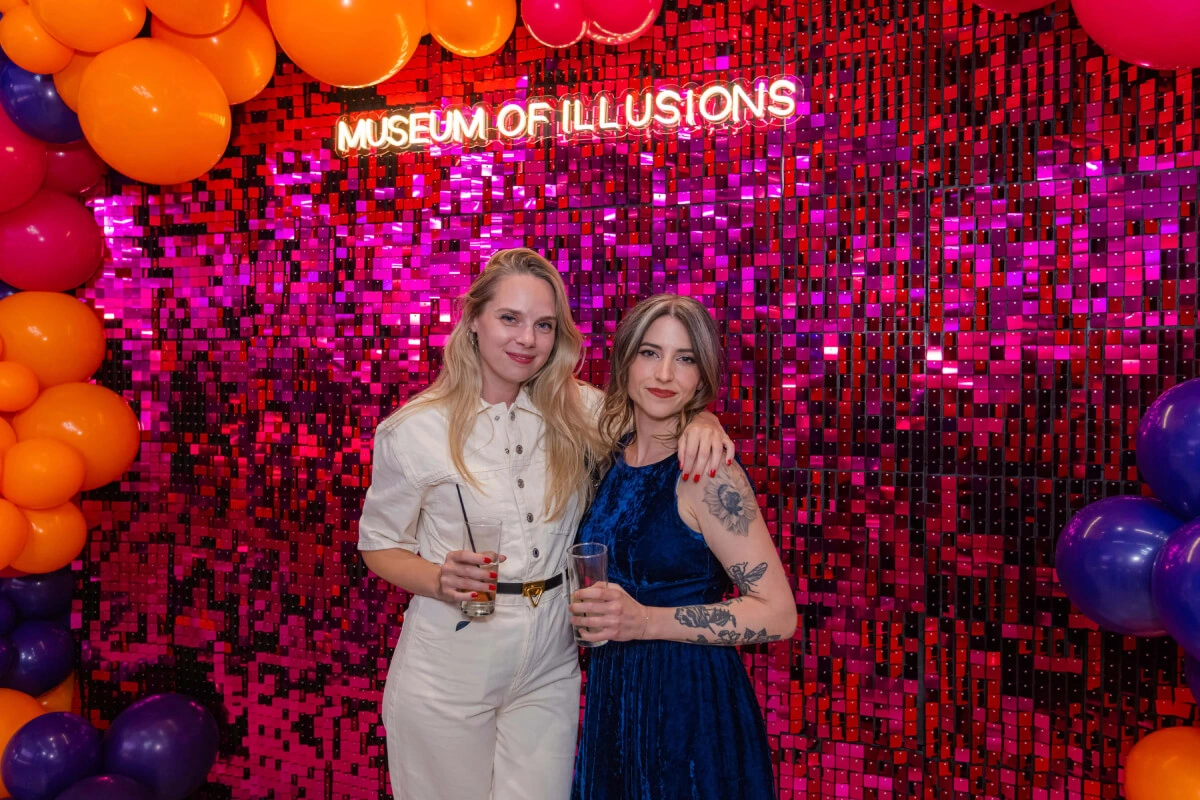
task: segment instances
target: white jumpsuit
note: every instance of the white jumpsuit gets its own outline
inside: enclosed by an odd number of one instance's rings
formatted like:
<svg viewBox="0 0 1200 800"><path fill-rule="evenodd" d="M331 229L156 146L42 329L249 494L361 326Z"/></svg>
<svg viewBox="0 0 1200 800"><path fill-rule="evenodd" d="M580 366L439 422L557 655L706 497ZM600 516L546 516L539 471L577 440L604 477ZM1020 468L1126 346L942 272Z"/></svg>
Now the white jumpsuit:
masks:
<svg viewBox="0 0 1200 800"><path fill-rule="evenodd" d="M564 800L569 797L578 724L580 678L576 648L568 619L566 583L543 594L536 608L522 595L498 594L493 616L466 622L457 605L415 596L408 607L386 681L382 710L393 793L398 800ZM396 415L381 423L375 434L373 473L359 525L359 550L403 548L440 565L449 551L463 549L465 529L455 485L460 485L468 516L502 519L500 552L508 558L498 569L499 582L542 581L562 572L583 509L580 494L556 520L547 520L542 507L546 474L542 419L523 390L513 405L481 403L463 457L479 488L472 487L454 468L448 449L447 419L439 408L427 407L398 422ZM582 386L585 404L595 410L600 393Z"/></svg>

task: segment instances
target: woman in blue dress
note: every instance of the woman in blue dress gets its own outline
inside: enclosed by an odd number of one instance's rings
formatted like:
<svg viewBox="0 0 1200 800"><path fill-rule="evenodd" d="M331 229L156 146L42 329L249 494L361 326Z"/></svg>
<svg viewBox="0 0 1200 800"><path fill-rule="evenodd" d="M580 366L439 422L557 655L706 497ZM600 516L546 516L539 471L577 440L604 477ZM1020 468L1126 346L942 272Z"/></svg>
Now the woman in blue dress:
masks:
<svg viewBox="0 0 1200 800"><path fill-rule="evenodd" d="M720 379L720 344L712 318L699 302L676 295L656 295L636 305L617 330L600 428L613 450L613 459L581 526L580 541L604 543L609 549L608 582L578 591L571 600L572 621L585 641L608 643L593 649L587 679L585 718L577 757L573 797L579 800L766 800L775 796L770 755L760 710L735 646L791 637L798 621L793 595L742 465L729 462L704 483L681 481L677 450L678 433L715 398ZM736 598L725 599L736 586Z"/></svg>

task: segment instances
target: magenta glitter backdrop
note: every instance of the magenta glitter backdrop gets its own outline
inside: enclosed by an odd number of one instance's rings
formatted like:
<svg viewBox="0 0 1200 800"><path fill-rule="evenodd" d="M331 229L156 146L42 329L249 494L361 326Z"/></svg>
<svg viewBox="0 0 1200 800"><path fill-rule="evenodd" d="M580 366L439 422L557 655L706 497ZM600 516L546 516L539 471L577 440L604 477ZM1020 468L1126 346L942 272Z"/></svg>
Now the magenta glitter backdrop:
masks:
<svg viewBox="0 0 1200 800"><path fill-rule="evenodd" d="M1017 18L995 16L964 1L681 2L669 3L649 35L628 46L543 50L520 28L498 56L466 61L427 42L393 81L367 90L330 90L283 64L270 89L238 111L234 143L218 167L183 191L122 184L94 203L112 247L102 276L83 292L106 315L111 356L100 378L135 405L145 431L139 460L123 482L90 495L84 508L95 527L84 561L82 682L85 712L101 726L143 692L182 690L217 708L224 727L221 758L204 798L372 798L389 796L377 706L404 599L367 575L354 550L375 424L435 372L454 300L493 249L523 244L547 253L564 272L589 347L584 376L603 382L607 339L625 307L656 290L687 292L711 307L728 335L729 385L717 408L757 482L804 618L795 640L743 651L767 720L783 798L1118 798L1123 753L1150 729L1196 718L1173 643L1107 635L1072 609L1053 578L1053 541L1073 511L1102 496L1141 492L1131 445L1140 414L1162 390L1197 373L1198 74L1141 71L1104 55L1081 31L1065 1ZM811 89L811 113L794 128L695 137L341 159L331 154L333 124L341 114L411 104L500 100L780 74L800 75Z"/></svg>

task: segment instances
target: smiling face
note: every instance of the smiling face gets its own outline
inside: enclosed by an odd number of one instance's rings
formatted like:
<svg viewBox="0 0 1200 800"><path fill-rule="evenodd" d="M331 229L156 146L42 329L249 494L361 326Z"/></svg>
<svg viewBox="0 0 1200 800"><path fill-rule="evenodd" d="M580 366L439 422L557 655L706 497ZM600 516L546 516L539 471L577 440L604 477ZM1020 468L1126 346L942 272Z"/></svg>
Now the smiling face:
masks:
<svg viewBox="0 0 1200 800"><path fill-rule="evenodd" d="M648 420L665 422L678 419L681 412L694 397L701 380L701 376L692 342L684 325L673 316L665 315L658 318L647 328L629 368L627 387L628 395L637 413Z"/></svg>
<svg viewBox="0 0 1200 800"><path fill-rule="evenodd" d="M553 351L557 333L557 320L554 293L547 281L527 274L515 274L502 279L496 286L495 293L471 324L471 330L477 335L482 379L482 396L487 403L512 402L523 384L535 376L545 364Z"/></svg>

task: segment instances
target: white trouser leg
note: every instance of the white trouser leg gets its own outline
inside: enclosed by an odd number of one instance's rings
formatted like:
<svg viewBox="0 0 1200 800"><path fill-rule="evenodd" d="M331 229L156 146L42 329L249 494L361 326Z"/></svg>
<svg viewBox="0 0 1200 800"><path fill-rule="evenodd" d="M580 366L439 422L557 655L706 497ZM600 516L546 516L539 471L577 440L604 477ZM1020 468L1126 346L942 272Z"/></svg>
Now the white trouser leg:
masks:
<svg viewBox="0 0 1200 800"><path fill-rule="evenodd" d="M497 738L493 800L568 800L571 789L579 715L580 679L576 646L570 631L566 595L560 591L542 601L533 631L536 651L543 653L540 663L527 663L510 696L499 710L496 719Z"/></svg>
<svg viewBox="0 0 1200 800"><path fill-rule="evenodd" d="M457 629L464 619L456 606L421 597L412 600L389 671L382 709L393 793L396 800L564 800L569 796L579 707L579 673L563 588L546 594L536 610L524 598L500 596L495 615Z"/></svg>

